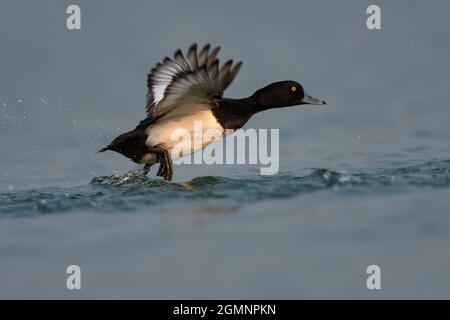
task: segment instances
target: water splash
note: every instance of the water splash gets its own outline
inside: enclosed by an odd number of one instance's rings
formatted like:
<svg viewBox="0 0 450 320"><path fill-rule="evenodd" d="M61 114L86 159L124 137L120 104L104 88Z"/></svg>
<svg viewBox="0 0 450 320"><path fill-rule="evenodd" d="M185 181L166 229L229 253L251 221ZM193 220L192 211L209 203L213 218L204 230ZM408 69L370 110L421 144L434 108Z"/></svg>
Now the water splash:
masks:
<svg viewBox="0 0 450 320"><path fill-rule="evenodd" d="M373 169L356 172L339 172L323 168L311 169L310 173L302 176L297 176L291 173L272 176L258 176L242 179L208 176L195 178L190 181L170 183L160 179L148 178L139 172L131 172L122 176L117 175L96 177L87 185L71 188L42 188L17 192L0 193L0 214L25 216L75 211L117 212L142 210L158 211L174 204L182 205L188 207L202 205L233 207L262 200L288 198L310 193L331 190L335 191L380 193L381 192L404 192L412 188L450 188L450 160L446 161L435 161L413 166L384 169Z"/></svg>

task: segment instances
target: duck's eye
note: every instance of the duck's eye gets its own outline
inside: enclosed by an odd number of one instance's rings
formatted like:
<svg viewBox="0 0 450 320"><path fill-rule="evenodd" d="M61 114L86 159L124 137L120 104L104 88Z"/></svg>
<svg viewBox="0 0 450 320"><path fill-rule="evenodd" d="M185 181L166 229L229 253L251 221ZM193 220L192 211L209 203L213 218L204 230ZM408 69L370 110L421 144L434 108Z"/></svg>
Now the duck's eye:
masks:
<svg viewBox="0 0 450 320"><path fill-rule="evenodd" d="M296 86L292 86L291 89L292 92L294 92L298 89L297 88Z"/></svg>

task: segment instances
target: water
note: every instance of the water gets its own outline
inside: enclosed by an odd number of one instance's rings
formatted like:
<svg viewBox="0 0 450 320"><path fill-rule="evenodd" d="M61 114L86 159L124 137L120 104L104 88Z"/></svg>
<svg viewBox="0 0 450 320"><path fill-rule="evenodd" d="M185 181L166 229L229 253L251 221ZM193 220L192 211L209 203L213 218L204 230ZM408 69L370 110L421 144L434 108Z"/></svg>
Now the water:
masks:
<svg viewBox="0 0 450 320"><path fill-rule="evenodd" d="M352 1L283 1L275 11L273 1L259 1L257 6L236 1L225 4L210 1L197 5L172 1L123 4L118 1L79 1L83 13L82 31L67 31L64 21L66 4L21 2L0 4L0 167L0 298L373 298L450 298L450 144L450 95L448 2L430 3L406 1L377 1L382 9L382 31L368 31L365 26L367 4ZM148 178L141 175L140 168L116 153L94 153L120 133L134 127L144 116L146 73L155 63L178 47L186 48L193 41L223 45L223 59L233 58L245 61L242 70L225 95L229 97L245 97L266 84L283 79L299 80L310 95L327 101L327 107L273 109L253 117L245 127L280 129L280 172L273 176L261 176L257 165L176 165L173 184L154 178L154 169ZM82 291L67 291L65 268L74 263L82 269ZM373 264L381 266L383 289L376 291L366 289L366 267Z"/></svg>
<svg viewBox="0 0 450 320"><path fill-rule="evenodd" d="M127 174L96 177L87 184L71 187L48 187L0 193L2 272L13 276L2 280L9 292L2 291L4 297L127 298L268 298L312 298L357 298L446 297L449 281L439 276L446 273L450 259L447 248L450 226L448 211L450 204L450 160L435 160L408 166L337 171L312 168L265 177L254 174L241 178L206 176L173 183L145 177L137 170ZM74 262L82 267L85 287L76 295L64 289L64 268ZM375 294L365 289L365 269L370 263L382 266L384 292Z"/></svg>
<svg viewBox="0 0 450 320"><path fill-rule="evenodd" d="M48 187L16 192L7 192L0 194L0 214L14 216L34 216L42 214L74 212L72 211L102 212L106 213L117 211L137 212L150 208L155 211L163 210L167 204L176 201L187 207L204 206L206 213L235 212L244 203L248 205L259 201L288 199L308 195L309 193L332 190L335 196L348 194L373 195L391 193L417 192L424 188L446 188L450 186L450 160L445 161L432 161L417 165L406 167L372 170L368 169L364 172L342 173L326 169L309 169L310 173L298 176L293 173L287 173L274 176L255 176L245 179L209 176L195 178L189 181L170 183L161 179L149 178L139 171L131 171L124 176L117 175L96 177L87 185L69 188ZM206 205L212 206L210 211Z"/></svg>

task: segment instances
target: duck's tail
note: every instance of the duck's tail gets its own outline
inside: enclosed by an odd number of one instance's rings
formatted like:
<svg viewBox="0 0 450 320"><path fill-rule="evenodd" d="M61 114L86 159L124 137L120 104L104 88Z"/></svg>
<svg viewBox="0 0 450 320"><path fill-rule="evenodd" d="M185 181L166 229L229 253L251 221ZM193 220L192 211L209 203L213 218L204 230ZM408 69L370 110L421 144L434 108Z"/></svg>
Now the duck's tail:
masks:
<svg viewBox="0 0 450 320"><path fill-rule="evenodd" d="M101 153L106 151L111 150L109 145L105 147L96 152L95 154Z"/></svg>

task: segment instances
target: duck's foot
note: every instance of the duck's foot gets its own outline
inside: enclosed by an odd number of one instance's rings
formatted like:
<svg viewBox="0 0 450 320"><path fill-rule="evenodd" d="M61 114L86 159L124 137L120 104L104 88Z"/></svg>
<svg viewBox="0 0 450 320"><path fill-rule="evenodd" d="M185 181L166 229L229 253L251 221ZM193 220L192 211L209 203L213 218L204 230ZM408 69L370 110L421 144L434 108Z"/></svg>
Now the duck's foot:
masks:
<svg viewBox="0 0 450 320"><path fill-rule="evenodd" d="M173 172L173 164L169 153L167 150L160 148L149 148L151 152L155 152L158 156L158 160L160 164L159 171L158 169L157 176L162 176L165 180L170 181L172 180Z"/></svg>
<svg viewBox="0 0 450 320"><path fill-rule="evenodd" d="M149 164L145 164L143 170L144 175L147 176L149 174L151 167L151 165Z"/></svg>

